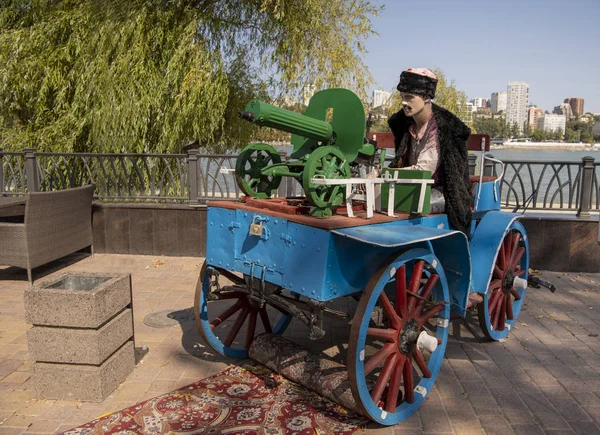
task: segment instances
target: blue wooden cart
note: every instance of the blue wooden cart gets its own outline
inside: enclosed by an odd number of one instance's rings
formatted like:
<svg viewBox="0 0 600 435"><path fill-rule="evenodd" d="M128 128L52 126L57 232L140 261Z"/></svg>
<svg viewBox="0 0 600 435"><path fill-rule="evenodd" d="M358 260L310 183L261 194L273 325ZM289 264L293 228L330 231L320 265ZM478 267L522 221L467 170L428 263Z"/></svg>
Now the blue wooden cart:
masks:
<svg viewBox="0 0 600 435"><path fill-rule="evenodd" d="M441 366L447 342L451 314L464 316L468 309L477 310L483 332L494 341L507 336L519 315L527 286L529 253L526 231L518 220L521 215L500 211L497 180L478 179L474 184L476 203L469 240L463 233L451 229L446 214L415 216L406 213L393 217L378 213L371 219L338 216L322 219L277 211L277 200L264 199L261 206L258 202L216 202L208 204L206 258L197 288L195 307L198 329L207 344L219 354L244 359L254 337L264 332L283 333L293 317L306 324L311 338L316 339L326 334L323 317L332 316L351 321L347 358L348 376L355 401L365 415L384 425L393 425L405 419L417 409L431 390ZM341 312L331 308L330 301L349 296L358 301L354 312Z"/></svg>

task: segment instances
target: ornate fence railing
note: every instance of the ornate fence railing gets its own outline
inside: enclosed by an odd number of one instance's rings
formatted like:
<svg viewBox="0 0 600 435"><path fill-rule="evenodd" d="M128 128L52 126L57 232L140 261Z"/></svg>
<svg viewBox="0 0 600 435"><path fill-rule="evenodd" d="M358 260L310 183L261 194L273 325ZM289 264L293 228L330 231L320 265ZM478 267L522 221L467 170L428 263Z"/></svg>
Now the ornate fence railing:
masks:
<svg viewBox="0 0 600 435"><path fill-rule="evenodd" d="M0 195L22 195L29 191L47 191L75 187L91 183L96 185L95 198L108 201L143 201L188 203L192 205L204 204L207 200L234 199L241 196L233 175L222 172L221 168L234 169L236 155L217 155L199 154L197 150L191 150L186 154L107 154L85 153L38 153L34 148L21 152L5 152L0 149ZM503 208L509 209L526 207L531 210L571 210L585 216L590 210L600 210L600 172L594 159L585 157L581 162L505 161L505 173L501 186L501 201ZM296 196L303 192L296 180L289 179L283 182L279 190L279 195ZM488 162L484 171L489 174L500 171L498 164ZM470 157L470 167L474 172L476 155Z"/></svg>
<svg viewBox="0 0 600 435"><path fill-rule="evenodd" d="M550 161L527 161L503 160L504 166L504 175L500 188L501 204L503 208L512 209L525 207L531 210L562 210L583 212L600 209L600 172L598 168L600 163L596 163L592 157L584 157L580 162ZM501 172L500 164L489 161L483 171L488 175L497 174Z"/></svg>

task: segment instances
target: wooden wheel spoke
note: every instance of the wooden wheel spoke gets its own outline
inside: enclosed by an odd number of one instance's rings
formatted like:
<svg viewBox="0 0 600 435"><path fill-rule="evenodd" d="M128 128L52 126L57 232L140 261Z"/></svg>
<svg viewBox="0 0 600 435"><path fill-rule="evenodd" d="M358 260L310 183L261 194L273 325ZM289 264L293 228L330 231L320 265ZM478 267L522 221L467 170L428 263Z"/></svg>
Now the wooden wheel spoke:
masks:
<svg viewBox="0 0 600 435"><path fill-rule="evenodd" d="M386 398L385 409L388 413L394 412L396 408L398 401L398 397L400 393L400 386L402 378L402 371L404 363L405 357L401 354L395 364L392 374Z"/></svg>
<svg viewBox="0 0 600 435"><path fill-rule="evenodd" d="M512 239L509 232L505 237L503 241L503 246L505 258L508 259L510 258L511 248Z"/></svg>
<svg viewBox="0 0 600 435"><path fill-rule="evenodd" d="M500 289L495 292L492 295L489 299L488 310L491 318L492 313L495 309L497 305L499 300L503 293Z"/></svg>
<svg viewBox="0 0 600 435"><path fill-rule="evenodd" d="M492 291L497 289L501 287L502 283L502 279L496 279L491 281L489 286L488 287L488 291Z"/></svg>
<svg viewBox="0 0 600 435"><path fill-rule="evenodd" d="M519 293L517 289L513 288L510 291L511 293L517 301L521 299L521 295Z"/></svg>
<svg viewBox="0 0 600 435"><path fill-rule="evenodd" d="M498 324L502 307L502 306L506 306L504 304L504 293L501 291L499 291L500 297L498 297L495 301L493 308L493 316L491 315L492 311L490 311L490 313L491 323L495 330L496 329L497 329Z"/></svg>
<svg viewBox="0 0 600 435"><path fill-rule="evenodd" d="M513 260L512 258L511 261L510 268L514 270L520 263L521 259L525 252L525 248L524 247L520 247L517 251Z"/></svg>
<svg viewBox="0 0 600 435"><path fill-rule="evenodd" d="M498 254L498 261L497 263L502 270L506 269L507 264L506 263L506 253L504 248L504 244L503 243L500 247Z"/></svg>
<svg viewBox="0 0 600 435"><path fill-rule="evenodd" d="M396 272L396 313L402 318L406 318L407 308L407 299L406 276L406 266L403 264Z"/></svg>
<svg viewBox="0 0 600 435"><path fill-rule="evenodd" d="M506 318L506 305L508 297L506 294L501 301L498 312L497 330L504 330Z"/></svg>
<svg viewBox="0 0 600 435"><path fill-rule="evenodd" d="M425 300L429 300L431 297L433 289L437 284L439 280L439 276L436 274L430 276L427 282L423 288L420 296L423 298L417 302L415 310L417 314L422 308L425 303ZM412 298L415 299L417 298Z"/></svg>
<svg viewBox="0 0 600 435"><path fill-rule="evenodd" d="M510 264L512 264L516 254L519 247L519 241L521 237L520 233L515 231L513 235L512 236L511 244L512 250L510 253Z"/></svg>
<svg viewBox="0 0 600 435"><path fill-rule="evenodd" d="M382 394L389 381L397 361L398 357L398 353L394 353L389 355L385 362L381 372L379 375L374 387L371 393L371 397L375 403L379 402Z"/></svg>
<svg viewBox="0 0 600 435"><path fill-rule="evenodd" d="M415 264L409 287L409 292L414 294L418 294L421 282L421 280L425 263L422 259ZM416 305L417 299L411 295L410 302L408 308L408 312L412 311Z"/></svg>
<svg viewBox="0 0 600 435"><path fill-rule="evenodd" d="M246 305L244 307L236 319L235 323L226 338L222 343L227 347L231 346L235 338L239 332L248 314L249 309Z"/></svg>
<svg viewBox="0 0 600 435"><path fill-rule="evenodd" d="M255 334L256 325L258 310L255 308L250 308L249 321L247 326L245 348L248 350L254 338Z"/></svg>
<svg viewBox="0 0 600 435"><path fill-rule="evenodd" d="M508 320L514 320L513 305L512 298L508 297L506 299L506 316Z"/></svg>
<svg viewBox="0 0 600 435"><path fill-rule="evenodd" d="M439 304L423 312L418 318L418 325L422 325L434 316L444 309L445 305L443 304Z"/></svg>
<svg viewBox="0 0 600 435"><path fill-rule="evenodd" d="M234 314L242 308L243 304L242 300L238 300L238 301L223 312L214 319L210 324L211 330L215 328Z"/></svg>
<svg viewBox="0 0 600 435"><path fill-rule="evenodd" d="M397 342L398 334L398 330L394 329L372 328L367 328L367 335L370 336L384 339L391 342Z"/></svg>
<svg viewBox="0 0 600 435"><path fill-rule="evenodd" d="M365 376L372 372L377 366L391 354L399 348L393 343L387 343L365 363L364 368Z"/></svg>
<svg viewBox="0 0 600 435"><path fill-rule="evenodd" d="M272 333L272 329L266 308L265 304L259 311L262 323L266 333Z"/></svg>
<svg viewBox="0 0 600 435"><path fill-rule="evenodd" d="M494 266L493 273L493 278L500 279L503 277L503 270L501 270L497 264Z"/></svg>
<svg viewBox="0 0 600 435"><path fill-rule="evenodd" d="M520 269L522 270L518 270L515 274L515 276L519 276L520 277L524 275L525 275L526 271L525 269Z"/></svg>
<svg viewBox="0 0 600 435"><path fill-rule="evenodd" d="M421 352L416 348L414 350L414 355L415 361L422 372L424 377L429 379L432 375L427 365Z"/></svg>
<svg viewBox="0 0 600 435"><path fill-rule="evenodd" d="M410 358L407 358L404 363L403 371L404 387L404 393L406 402L410 403L414 403L414 391L413 374L411 360Z"/></svg>
<svg viewBox="0 0 600 435"><path fill-rule="evenodd" d="M384 312L392 327L398 329L400 324L399 319L394 309L394 308L386 294L382 292L379 297L379 301L382 307Z"/></svg>

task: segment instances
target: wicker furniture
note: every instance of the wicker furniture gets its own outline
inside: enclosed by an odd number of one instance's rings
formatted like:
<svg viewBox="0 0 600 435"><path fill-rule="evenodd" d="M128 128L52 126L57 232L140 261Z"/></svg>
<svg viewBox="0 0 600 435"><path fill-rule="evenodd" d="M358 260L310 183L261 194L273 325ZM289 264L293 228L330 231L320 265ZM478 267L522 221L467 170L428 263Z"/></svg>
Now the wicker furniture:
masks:
<svg viewBox="0 0 600 435"><path fill-rule="evenodd" d="M32 269L55 260L89 246L93 244L91 214L92 210L93 184L83 187L59 191L32 193L28 195L25 210L24 223L14 223L0 222L0 265L9 265L27 269L28 279L32 284Z"/></svg>

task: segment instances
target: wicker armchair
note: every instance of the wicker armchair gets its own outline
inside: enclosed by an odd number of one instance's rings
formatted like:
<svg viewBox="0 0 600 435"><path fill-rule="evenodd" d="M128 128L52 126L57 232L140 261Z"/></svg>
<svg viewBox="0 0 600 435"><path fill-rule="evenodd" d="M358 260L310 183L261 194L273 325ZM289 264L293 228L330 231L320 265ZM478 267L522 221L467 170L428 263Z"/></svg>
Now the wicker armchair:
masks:
<svg viewBox="0 0 600 435"><path fill-rule="evenodd" d="M93 244L92 229L92 201L94 189L94 185L89 185L84 187L50 192L29 193L25 210L24 223L12 223L0 222L0 265L9 265L27 269L28 279L32 285L32 269L55 260Z"/></svg>

